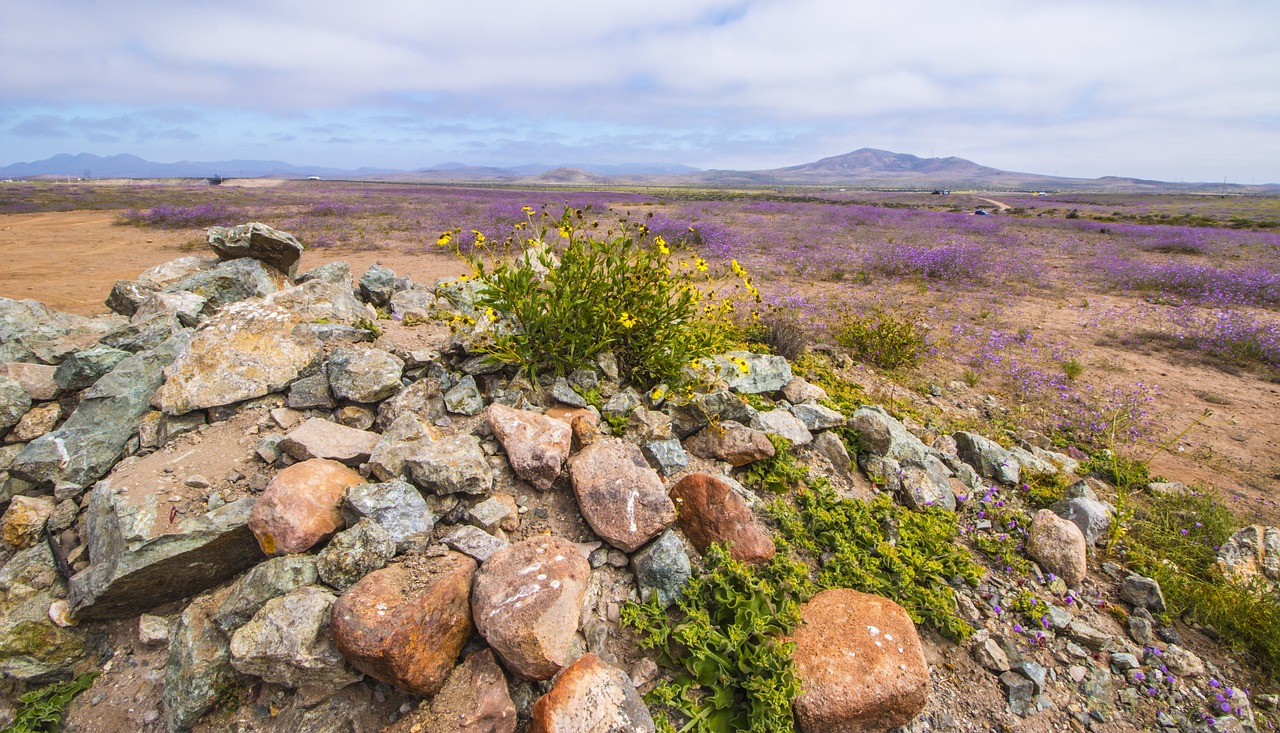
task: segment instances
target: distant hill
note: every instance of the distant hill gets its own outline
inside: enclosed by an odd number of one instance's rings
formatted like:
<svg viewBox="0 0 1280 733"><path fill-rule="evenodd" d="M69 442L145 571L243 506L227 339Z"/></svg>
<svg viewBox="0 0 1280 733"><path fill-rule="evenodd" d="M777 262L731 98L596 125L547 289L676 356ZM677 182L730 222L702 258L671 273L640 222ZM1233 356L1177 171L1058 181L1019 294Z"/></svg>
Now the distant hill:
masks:
<svg viewBox="0 0 1280 733"><path fill-rule="evenodd" d="M62 155L30 163L17 163L0 168L0 178L70 177L103 178L186 178L225 177L330 178L433 183L471 183L584 186L639 185L774 188L788 186L898 189L1021 190L1133 192L1277 193L1280 184L1252 186L1216 183L1176 183L1112 176L1093 179L1069 178L1000 170L955 157L931 158L868 148L804 164L767 170L702 170L680 165L636 164L604 165L589 164L550 166L533 164L503 168L452 162L414 170L363 168L351 170L293 164L270 160L158 163L127 154L104 157L90 154Z"/></svg>

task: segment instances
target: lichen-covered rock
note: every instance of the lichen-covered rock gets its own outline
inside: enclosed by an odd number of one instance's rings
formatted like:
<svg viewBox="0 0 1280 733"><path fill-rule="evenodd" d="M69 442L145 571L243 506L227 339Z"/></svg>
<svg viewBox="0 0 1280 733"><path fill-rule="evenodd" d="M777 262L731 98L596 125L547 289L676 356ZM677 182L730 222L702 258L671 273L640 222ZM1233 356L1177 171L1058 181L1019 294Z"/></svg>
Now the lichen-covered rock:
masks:
<svg viewBox="0 0 1280 733"><path fill-rule="evenodd" d="M24 415L5 438L5 443L25 443L36 439L52 431L62 415L62 408L60 403L52 402L31 409Z"/></svg>
<svg viewBox="0 0 1280 733"><path fill-rule="evenodd" d="M590 573L590 566L574 543L547 534L532 537L493 554L477 572L473 586L472 614L476 629L491 646L511 672L524 679L541 680L552 678L566 663L570 644L577 629L581 605Z"/></svg>
<svg viewBox="0 0 1280 733"><path fill-rule="evenodd" d="M443 394L443 400L448 412L469 416L476 415L485 410L484 399L473 376L467 375Z"/></svg>
<svg viewBox="0 0 1280 733"><path fill-rule="evenodd" d="M340 399L366 403L378 402L393 395L403 387L400 380L403 372L403 360L388 352L378 349L362 349L339 347L330 356L326 364L326 371L333 394Z"/></svg>
<svg viewBox="0 0 1280 733"><path fill-rule="evenodd" d="M534 704L529 733L592 733L613 731L635 733L652 733L655 729L654 722L640 695L625 672L605 662L594 654L588 653L564 670L550 690Z"/></svg>
<svg viewBox="0 0 1280 733"><path fill-rule="evenodd" d="M404 459L403 466L415 485L438 494L462 493L477 495L492 491L495 477L477 437L469 434L458 434L435 440L421 440L413 443L413 452Z"/></svg>
<svg viewBox="0 0 1280 733"><path fill-rule="evenodd" d="M470 604L471 586L477 568L474 561L456 552L437 557L416 556L367 575L344 593L335 604L332 614L333 636L338 649L357 668L376 679L416 695L432 695L439 691L473 629Z"/></svg>
<svg viewBox="0 0 1280 733"><path fill-rule="evenodd" d="M775 392L786 386L793 378L790 365L784 357L740 351L735 351L714 358L714 363L732 391L747 394L765 394Z"/></svg>
<svg viewBox="0 0 1280 733"><path fill-rule="evenodd" d="M271 599L245 624L235 631L230 642L231 662L236 670L284 686L330 693L360 680L362 675L352 669L335 646L330 631L330 615L337 597L319 586L306 586L283 596Z"/></svg>
<svg viewBox="0 0 1280 733"><path fill-rule="evenodd" d="M233 303L274 293L291 284L283 273L252 258L240 258L220 263L212 268L197 272L162 289L167 292L189 292L205 299L208 309L218 309Z"/></svg>
<svg viewBox="0 0 1280 733"><path fill-rule="evenodd" d="M206 713L213 708L217 700L245 680L231 665L229 638L212 622L210 614L226 598L227 590L198 597L183 610L170 640L168 661L165 669L162 699L165 721L171 731L187 731Z"/></svg>
<svg viewBox="0 0 1280 733"><path fill-rule="evenodd" d="M1247 582L1261 576L1263 580L1273 582L1280 581L1280 528L1272 526L1252 525L1239 530L1220 547L1217 556L1217 563L1227 577L1238 581Z"/></svg>
<svg viewBox="0 0 1280 733"><path fill-rule="evenodd" d="M340 591L346 590L367 574L381 568L395 556L396 544L389 534L378 524L368 519L361 519L354 526L336 534L328 544L317 556L316 566L320 579L326 584Z"/></svg>
<svg viewBox="0 0 1280 733"><path fill-rule="evenodd" d="M96 346L89 349L72 354L56 367L54 379L61 391L77 391L90 386L102 376L109 372L122 360L131 354L126 351L104 346Z"/></svg>
<svg viewBox="0 0 1280 733"><path fill-rule="evenodd" d="M676 521L675 507L656 472L649 467L638 447L622 439L602 437L584 448L569 460L570 475L580 512L598 536L626 552L634 551Z"/></svg>
<svg viewBox="0 0 1280 733"><path fill-rule="evenodd" d="M796 672L803 690L793 704L798 724L803 733L877 733L909 722L925 706L930 686L929 670L915 626L903 608L888 599L848 589L829 589L818 594L801 608L802 622L794 634Z"/></svg>
<svg viewBox="0 0 1280 733"><path fill-rule="evenodd" d="M417 488L403 481L395 480L389 482L364 484L351 487L347 492L342 511L348 525L353 525L362 519L369 519L381 526L395 544L397 553L424 550L430 543L435 519L424 498Z"/></svg>
<svg viewBox="0 0 1280 733"><path fill-rule="evenodd" d="M29 548L42 541L46 523L54 511L55 505L52 498L42 497L14 496L0 521L0 536L7 543L19 550Z"/></svg>
<svg viewBox="0 0 1280 733"><path fill-rule="evenodd" d="M691 577L691 566L689 558L681 541L671 530L666 530L655 540L632 556L631 562L642 602L647 602L655 595L662 606L668 606L679 597L687 580Z"/></svg>
<svg viewBox="0 0 1280 733"><path fill-rule="evenodd" d="M290 276L294 274L304 246L292 235L260 223L253 222L228 228L217 226L208 228L206 235L209 246L222 260L232 260L246 257L261 261Z"/></svg>
<svg viewBox="0 0 1280 733"><path fill-rule="evenodd" d="M758 412L752 416L749 426L754 429L762 431L767 434L776 435L786 439L793 445L807 445L814 438L804 423L789 411L781 409L775 409L770 411Z"/></svg>
<svg viewBox="0 0 1280 733"><path fill-rule="evenodd" d="M359 288L362 298L367 302L379 307L384 307L388 305L395 288L396 275L392 269L374 263L369 266L359 279Z"/></svg>
<svg viewBox="0 0 1280 733"><path fill-rule="evenodd" d="M514 733L517 722L516 708L510 694L505 675L489 649L483 649L468 656L465 661L452 671L440 691L428 701L421 702L417 709L388 728L383 733Z"/></svg>
<svg viewBox="0 0 1280 733"><path fill-rule="evenodd" d="M50 620L50 609L63 584L48 545L42 542L15 554L0 570L0 674L22 680L34 681L67 674L86 654L83 632L75 628L64 628Z"/></svg>
<svg viewBox="0 0 1280 733"><path fill-rule="evenodd" d="M284 595L304 586L315 585L319 578L316 568L316 557L311 555L289 555L268 559L256 565L230 588L219 604L208 612L214 624L225 633L229 635L249 620L270 599Z"/></svg>
<svg viewBox="0 0 1280 733"><path fill-rule="evenodd" d="M568 424L563 421L528 411L517 410L498 404L493 404L488 408L487 417L494 434L502 444L514 473L540 490L548 490L559 475L570 452L572 433Z"/></svg>
<svg viewBox="0 0 1280 733"><path fill-rule="evenodd" d="M899 421L892 417L879 406L864 406L857 409L849 419L847 425L857 434L859 452L900 462L907 460L922 461L929 452L926 446Z"/></svg>

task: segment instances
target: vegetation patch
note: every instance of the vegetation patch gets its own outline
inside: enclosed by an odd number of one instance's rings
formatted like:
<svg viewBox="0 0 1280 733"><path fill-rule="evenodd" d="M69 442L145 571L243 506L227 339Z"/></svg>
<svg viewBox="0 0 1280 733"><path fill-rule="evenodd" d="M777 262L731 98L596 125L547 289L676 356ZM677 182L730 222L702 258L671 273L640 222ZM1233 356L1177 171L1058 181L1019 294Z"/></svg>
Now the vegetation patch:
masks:
<svg viewBox="0 0 1280 733"><path fill-rule="evenodd" d="M800 623L799 608L811 593L806 567L780 554L762 569L731 559L723 547L712 545L705 554L703 571L687 583L672 616L654 599L647 604L625 603L621 622L638 633L642 648L660 650L659 663L675 672L674 679L662 682L646 696L660 730L695 731L699 733L728 733L736 730L757 733L790 733L794 730L791 703L801 690L793 662L794 643L785 640Z"/></svg>
<svg viewBox="0 0 1280 733"><path fill-rule="evenodd" d="M780 436L769 434L768 438L775 448L775 453L773 457L758 460L745 467L742 475L743 483L751 488L776 493L784 493L789 490L803 485L808 478L808 471L804 466L797 464L790 451L791 441Z"/></svg>
<svg viewBox="0 0 1280 733"><path fill-rule="evenodd" d="M65 681L55 682L38 689L26 693L19 697L20 704L13 722L4 728L0 733L55 733L61 729L61 722L67 706L73 698L81 692L91 687L99 673L89 672Z"/></svg>
<svg viewBox="0 0 1280 733"><path fill-rule="evenodd" d="M838 325L833 336L836 342L852 351L854 358L888 370L915 367L924 361L929 353L925 327L921 322L911 316L899 316L883 311L873 311L866 314L849 316Z"/></svg>

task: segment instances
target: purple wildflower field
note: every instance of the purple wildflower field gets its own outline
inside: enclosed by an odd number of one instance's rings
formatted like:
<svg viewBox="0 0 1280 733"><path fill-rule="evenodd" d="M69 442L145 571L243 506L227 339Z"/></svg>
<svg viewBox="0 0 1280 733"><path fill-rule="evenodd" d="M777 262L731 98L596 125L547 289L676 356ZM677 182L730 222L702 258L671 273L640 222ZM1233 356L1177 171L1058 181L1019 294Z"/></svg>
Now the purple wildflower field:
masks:
<svg viewBox="0 0 1280 733"><path fill-rule="evenodd" d="M257 220L293 233L312 250L434 253L439 232L459 226L464 247L480 232L491 242L504 240L525 217L522 208L589 208L605 222L617 216L644 217L653 232L725 269L736 259L752 273L774 315L813 340L830 342L843 322L866 313L894 313L917 322L926 336L924 365L888 377L911 388L964 383L1014 405L1017 416L1075 442L1097 446L1155 438L1172 425L1154 417L1164 392L1151 377L1130 372L1120 357L1137 340L1221 366L1264 385L1280 367L1280 201L1261 198L998 195L1004 207L998 215L974 216L973 208L996 209L988 198L883 192L742 192L669 189L596 191L550 188L520 190L413 184L295 181L264 187L209 186L198 183L5 187L0 192L0 213L93 209L117 210L119 223L190 231L194 238L205 226Z"/></svg>

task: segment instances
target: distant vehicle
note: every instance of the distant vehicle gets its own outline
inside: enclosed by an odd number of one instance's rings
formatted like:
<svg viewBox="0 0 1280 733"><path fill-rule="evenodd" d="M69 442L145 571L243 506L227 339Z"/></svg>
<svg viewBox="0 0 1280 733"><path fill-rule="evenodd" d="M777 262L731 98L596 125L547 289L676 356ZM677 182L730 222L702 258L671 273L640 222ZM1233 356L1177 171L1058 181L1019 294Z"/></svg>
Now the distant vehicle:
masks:
<svg viewBox="0 0 1280 733"><path fill-rule="evenodd" d="M931 195L950 195L950 190L945 190L939 189L931 191Z"/></svg>
<svg viewBox="0 0 1280 733"><path fill-rule="evenodd" d="M974 215L984 216L989 215L988 211L984 209L977 209L974 211Z"/></svg>
<svg viewBox="0 0 1280 733"><path fill-rule="evenodd" d="M317 176L310 176L306 179L309 180L318 181L322 180L321 177Z"/></svg>

